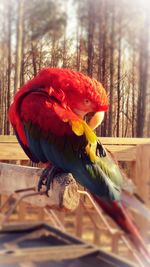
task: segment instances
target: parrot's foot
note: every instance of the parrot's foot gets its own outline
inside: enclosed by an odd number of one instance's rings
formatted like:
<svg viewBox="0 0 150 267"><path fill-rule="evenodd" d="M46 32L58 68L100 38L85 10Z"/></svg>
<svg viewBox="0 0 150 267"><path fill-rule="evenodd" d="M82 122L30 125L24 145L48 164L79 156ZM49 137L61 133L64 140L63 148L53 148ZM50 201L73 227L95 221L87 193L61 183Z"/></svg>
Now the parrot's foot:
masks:
<svg viewBox="0 0 150 267"><path fill-rule="evenodd" d="M42 186L46 186L46 193L48 196L48 191L50 190L50 186L53 181L55 175L59 173L62 173L62 170L54 166L52 167L50 166L43 170L42 175L40 177L38 184L38 191L40 192L42 188Z"/></svg>
<svg viewBox="0 0 150 267"><path fill-rule="evenodd" d="M100 142L98 140L96 150L96 155L101 157L105 157L106 156L106 152L104 148Z"/></svg>

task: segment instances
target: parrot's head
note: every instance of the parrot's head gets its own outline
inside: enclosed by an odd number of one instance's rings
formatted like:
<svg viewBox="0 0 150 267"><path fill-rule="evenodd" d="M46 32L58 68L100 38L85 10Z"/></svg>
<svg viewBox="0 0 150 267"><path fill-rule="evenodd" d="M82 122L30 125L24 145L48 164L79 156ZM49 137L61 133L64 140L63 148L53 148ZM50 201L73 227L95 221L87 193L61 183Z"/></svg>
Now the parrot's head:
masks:
<svg viewBox="0 0 150 267"><path fill-rule="evenodd" d="M66 80L66 84L64 88L65 92L66 100L68 105L71 109L73 111L82 117L89 113L94 113L98 112L105 111L108 109L108 99L107 94L104 88L101 83L94 79L92 79L85 75L81 73L69 70L70 73L71 71L71 79Z"/></svg>
<svg viewBox="0 0 150 267"><path fill-rule="evenodd" d="M84 118L87 114L92 113L94 114L91 120L90 126L94 129L95 128L102 122L104 115L104 110L105 112L108 108L108 99L107 94L104 88L101 83L94 79L92 79L79 72L71 71L72 79L68 80L67 84L68 90L66 90L66 85L65 88L65 93L67 104L71 109L72 111L82 118Z"/></svg>
<svg viewBox="0 0 150 267"><path fill-rule="evenodd" d="M82 118L89 113L94 113L95 115L93 122L90 126L94 129L100 124L102 120L104 115L104 111L108 110L108 99L107 94L104 88L101 83L94 79L92 79L85 75L79 72L74 71L70 69L58 68L48 68L41 70L39 74L33 79L28 82L23 88L27 90L34 88L50 88L50 95L53 89L53 94L57 100L65 103L72 111Z"/></svg>
<svg viewBox="0 0 150 267"><path fill-rule="evenodd" d="M106 111L108 108L108 99L107 94L104 88L101 83L96 80L89 77L79 72L70 69L60 68L46 68L41 70L39 74L33 79L29 81L26 85L29 88L41 88L48 87L53 88L56 96L60 98L61 102L65 101L72 111L74 111L85 114L92 112Z"/></svg>

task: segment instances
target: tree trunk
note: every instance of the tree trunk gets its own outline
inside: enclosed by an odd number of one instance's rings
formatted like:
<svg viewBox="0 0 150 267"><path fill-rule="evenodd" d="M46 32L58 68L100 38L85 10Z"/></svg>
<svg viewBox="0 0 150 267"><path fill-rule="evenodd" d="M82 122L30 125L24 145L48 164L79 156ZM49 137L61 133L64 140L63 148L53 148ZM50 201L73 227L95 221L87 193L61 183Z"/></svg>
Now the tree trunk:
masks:
<svg viewBox="0 0 150 267"><path fill-rule="evenodd" d="M88 2L88 19L89 17L88 24L88 46L87 57L88 55L87 62L87 72L88 76L92 77L93 71L93 66L94 50L94 44L93 46L94 39L93 41L94 37L95 20L95 15L93 2L90 0Z"/></svg>
<svg viewBox="0 0 150 267"><path fill-rule="evenodd" d="M0 119L0 134L4 134L4 123L5 113L4 115L5 111L5 93L6 87L5 70L6 66L5 65L5 44L3 43L1 47L2 52L3 51L1 59L1 64L0 81L1 90L0 93L0 107L1 111L0 109L1 114ZM6 28L5 30L5 26L3 23L3 29L5 32Z"/></svg>
<svg viewBox="0 0 150 267"><path fill-rule="evenodd" d="M17 28L17 42L16 49L16 59L15 80L14 89L14 93L20 88L20 84L21 70L22 54L22 46L23 30L23 21L24 5L24 0L19 0L18 5L18 11Z"/></svg>
<svg viewBox="0 0 150 267"><path fill-rule="evenodd" d="M52 44L51 55L51 67L55 67L55 53L56 39L55 32L53 32L52 40Z"/></svg>
<svg viewBox="0 0 150 267"><path fill-rule="evenodd" d="M24 85L25 81L24 75L25 71L25 50L24 52L25 48L25 31L24 27L25 29L24 20L23 18L23 32L22 43L22 47L21 51L22 49L22 54L21 59L22 57L21 66L21 75L20 80L21 78L20 82L20 86Z"/></svg>
<svg viewBox="0 0 150 267"><path fill-rule="evenodd" d="M126 109L126 117L125 130L124 137L127 137L129 129L129 101L130 93L129 95L130 87L128 90L127 96L126 107L125 111Z"/></svg>
<svg viewBox="0 0 150 267"><path fill-rule="evenodd" d="M119 32L118 48L118 63L117 78L117 123L116 136L119 137L120 131L120 112L121 96L120 91L121 75L121 27L120 25Z"/></svg>
<svg viewBox="0 0 150 267"><path fill-rule="evenodd" d="M63 47L63 68L66 68L67 67L66 54L66 41L67 43L66 36L66 29L64 33Z"/></svg>
<svg viewBox="0 0 150 267"><path fill-rule="evenodd" d="M32 58L33 72L34 78L37 74L37 70L36 57L37 50L36 45L34 39L32 42L31 40L31 44Z"/></svg>
<svg viewBox="0 0 150 267"><path fill-rule="evenodd" d="M3 114L2 101L2 92L3 94L2 87L3 89L2 84L2 75L0 75L0 115L1 113L0 120L0 135L2 135L2 126Z"/></svg>
<svg viewBox="0 0 150 267"><path fill-rule="evenodd" d="M98 72L97 76L99 81L103 83L103 74L102 76L103 70L103 57L104 39L105 23L105 5L104 1L106 0L101 0L101 3L99 5L99 23L98 40Z"/></svg>
<svg viewBox="0 0 150 267"><path fill-rule="evenodd" d="M135 135L135 111L136 113L135 108L135 89L136 91L135 84L135 52L133 51L132 66L132 137L136 136Z"/></svg>
<svg viewBox="0 0 150 267"><path fill-rule="evenodd" d="M142 35L140 32L140 46L139 65L139 91L138 95L137 114L137 118L136 131L137 137L143 137L144 133L144 129L145 123L144 125L145 120L146 110L146 92L148 80L148 70L149 50L149 15L146 11L145 22L143 26Z"/></svg>
<svg viewBox="0 0 150 267"><path fill-rule="evenodd" d="M109 99L109 115L108 132L108 136L112 136L113 119L113 98L114 94L113 90L114 86L114 36L115 20L115 4L113 1L111 9L112 11L111 28L110 46L110 82Z"/></svg>
<svg viewBox="0 0 150 267"><path fill-rule="evenodd" d="M11 29L11 25L12 21L11 20L12 18L11 14L12 16L11 7L11 1L8 5L8 62L7 79L7 85L8 83L7 90L7 107L6 111L8 114L8 110L10 106L10 99L11 95L10 97L11 81L11 36L12 34ZM10 132L10 124L8 118L8 117L6 114L7 118L6 128L6 132L9 136Z"/></svg>
<svg viewBox="0 0 150 267"><path fill-rule="evenodd" d="M80 66L81 52L81 30L78 24L77 24L76 39L77 39L76 43L77 41L76 46L76 70L79 71L80 71Z"/></svg>
<svg viewBox="0 0 150 267"><path fill-rule="evenodd" d="M106 30L108 22L108 6L107 2L104 1L104 15L102 27L103 28L102 39L103 40L102 47L102 81L101 81L105 89L107 90L107 75L106 71L107 55L107 32ZM101 130L101 134L102 136L106 136L107 134L107 126L108 122L107 117L108 116L106 112L104 122L102 125Z"/></svg>

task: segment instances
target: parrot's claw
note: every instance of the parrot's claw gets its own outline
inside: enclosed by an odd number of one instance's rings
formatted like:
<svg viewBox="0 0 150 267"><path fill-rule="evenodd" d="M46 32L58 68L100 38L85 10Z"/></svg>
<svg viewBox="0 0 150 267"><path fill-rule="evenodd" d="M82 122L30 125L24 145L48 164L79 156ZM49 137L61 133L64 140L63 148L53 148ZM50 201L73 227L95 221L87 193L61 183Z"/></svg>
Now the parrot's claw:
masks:
<svg viewBox="0 0 150 267"><path fill-rule="evenodd" d="M96 155L102 157L106 157L106 152L104 148L100 142L98 140L96 150Z"/></svg>
<svg viewBox="0 0 150 267"><path fill-rule="evenodd" d="M46 194L48 197L48 192L50 189L51 182L52 184L53 182L53 178L54 180L55 175L63 171L58 168L54 166L52 167L50 166L43 170L42 175L40 177L38 184L38 191L40 192L42 188L42 186L46 186Z"/></svg>

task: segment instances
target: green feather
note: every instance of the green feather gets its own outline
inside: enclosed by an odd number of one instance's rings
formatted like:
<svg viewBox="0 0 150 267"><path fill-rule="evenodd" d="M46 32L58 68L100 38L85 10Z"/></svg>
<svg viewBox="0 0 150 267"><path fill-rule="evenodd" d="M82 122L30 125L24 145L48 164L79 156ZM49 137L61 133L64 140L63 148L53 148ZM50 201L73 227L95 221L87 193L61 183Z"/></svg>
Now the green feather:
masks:
<svg viewBox="0 0 150 267"><path fill-rule="evenodd" d="M122 184L123 180L122 174L119 167L114 161L108 154L109 153L106 153L106 157L99 157L99 159L97 163L100 167L102 170L110 180L114 183L119 186Z"/></svg>

